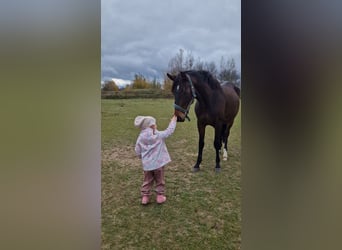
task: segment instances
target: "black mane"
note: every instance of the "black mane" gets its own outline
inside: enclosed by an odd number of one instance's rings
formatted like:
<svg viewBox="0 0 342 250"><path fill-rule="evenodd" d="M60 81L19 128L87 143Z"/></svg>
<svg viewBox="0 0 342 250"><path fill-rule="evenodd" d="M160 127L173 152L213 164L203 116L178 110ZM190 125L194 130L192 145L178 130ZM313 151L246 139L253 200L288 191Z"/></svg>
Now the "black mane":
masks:
<svg viewBox="0 0 342 250"><path fill-rule="evenodd" d="M212 76L210 72L203 70L199 70L201 71L188 71L184 73L188 73L193 76L199 79L199 81L206 83L211 89L216 89L221 88L220 83Z"/></svg>

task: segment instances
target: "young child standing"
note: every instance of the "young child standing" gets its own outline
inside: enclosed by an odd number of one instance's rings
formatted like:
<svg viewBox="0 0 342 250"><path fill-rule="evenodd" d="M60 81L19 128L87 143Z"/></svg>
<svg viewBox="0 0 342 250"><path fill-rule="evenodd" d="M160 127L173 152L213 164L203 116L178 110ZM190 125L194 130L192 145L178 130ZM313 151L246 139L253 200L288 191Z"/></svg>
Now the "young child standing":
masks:
<svg viewBox="0 0 342 250"><path fill-rule="evenodd" d="M137 116L134 121L134 125L140 128L141 130L136 142L135 151L138 157L141 158L142 162L144 177L143 183L141 187L141 193L142 197L141 204L146 205L149 201L152 186L155 181L156 187L157 196L156 200L158 204L166 202L165 191L164 166L171 161L165 142L165 139L173 133L176 127L177 117L173 116L166 130L162 131L158 131L157 128L156 119L150 116Z"/></svg>

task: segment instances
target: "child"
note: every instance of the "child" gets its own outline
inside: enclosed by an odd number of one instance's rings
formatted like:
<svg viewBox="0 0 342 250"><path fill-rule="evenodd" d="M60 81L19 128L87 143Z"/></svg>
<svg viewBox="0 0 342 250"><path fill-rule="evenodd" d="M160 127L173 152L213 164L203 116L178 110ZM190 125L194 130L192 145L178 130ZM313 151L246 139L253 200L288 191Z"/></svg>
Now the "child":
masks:
<svg viewBox="0 0 342 250"><path fill-rule="evenodd" d="M141 130L136 142L135 151L139 158L141 158L144 172L144 180L141 189L142 198L141 202L144 206L149 202L149 198L151 194L151 189L154 181L156 184L156 188L157 196L156 200L158 204L164 203L166 201L165 192L164 166L171 161L165 142L165 138L169 137L174 131L176 127L177 117L173 116L166 130L162 131L157 131L156 119L150 116L137 116L133 124L141 129Z"/></svg>

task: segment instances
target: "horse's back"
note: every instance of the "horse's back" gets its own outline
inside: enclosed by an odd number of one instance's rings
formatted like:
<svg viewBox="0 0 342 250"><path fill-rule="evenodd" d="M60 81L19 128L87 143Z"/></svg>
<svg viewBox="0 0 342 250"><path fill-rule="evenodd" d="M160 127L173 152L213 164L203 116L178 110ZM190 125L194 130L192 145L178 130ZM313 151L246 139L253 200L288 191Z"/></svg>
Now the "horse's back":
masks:
<svg viewBox="0 0 342 250"><path fill-rule="evenodd" d="M232 83L226 82L222 84L221 85L224 94L226 97L226 99L228 99L234 102L235 103L239 103L240 95L240 89Z"/></svg>

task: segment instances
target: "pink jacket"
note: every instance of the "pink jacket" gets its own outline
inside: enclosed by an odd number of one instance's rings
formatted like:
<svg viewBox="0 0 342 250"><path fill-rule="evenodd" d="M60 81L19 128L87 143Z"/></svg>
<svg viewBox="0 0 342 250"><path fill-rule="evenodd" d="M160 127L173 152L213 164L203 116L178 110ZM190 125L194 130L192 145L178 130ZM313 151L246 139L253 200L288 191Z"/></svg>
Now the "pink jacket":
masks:
<svg viewBox="0 0 342 250"><path fill-rule="evenodd" d="M164 166L171 161L170 155L169 154L165 143L165 139L171 135L174 131L176 127L176 121L171 121L167 129L162 131L155 130L155 134L153 134L153 129L149 127L145 129L141 130L136 142L135 149L136 154L142 159L142 163L144 171L149 171L157 169Z"/></svg>

